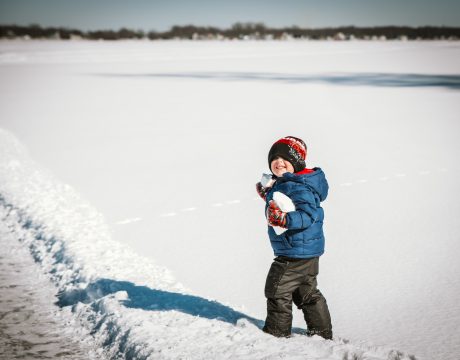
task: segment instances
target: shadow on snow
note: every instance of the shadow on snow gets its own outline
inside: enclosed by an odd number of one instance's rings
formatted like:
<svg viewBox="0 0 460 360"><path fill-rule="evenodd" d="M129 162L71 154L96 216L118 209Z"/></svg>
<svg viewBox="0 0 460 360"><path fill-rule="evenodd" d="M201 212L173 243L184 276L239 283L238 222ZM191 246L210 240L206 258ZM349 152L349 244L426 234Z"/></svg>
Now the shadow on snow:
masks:
<svg viewBox="0 0 460 360"><path fill-rule="evenodd" d="M149 288L145 286L139 286L127 281L119 281L108 279L100 279L95 282L90 284L84 289L76 289L59 293L57 305L62 307L73 305L79 302L85 303L89 303L110 294L120 291L126 291L130 299L120 301L125 307L154 311L169 311L173 310L185 313L193 316L197 316L209 319L215 319L233 324L236 324L238 320L245 319L261 329L265 322L251 317L218 302L209 300L201 297L171 292Z"/></svg>
<svg viewBox="0 0 460 360"><path fill-rule="evenodd" d="M159 79L164 78L213 80L230 81L254 81L277 82L295 84L324 83L328 84L350 86L402 87L440 87L457 90L460 89L460 75L450 74L451 75L437 74L383 73L349 73L327 74L311 75L293 74L271 73L239 72L191 72L187 73L122 73L118 74L112 73L106 73L96 74L97 76L135 78L155 78Z"/></svg>

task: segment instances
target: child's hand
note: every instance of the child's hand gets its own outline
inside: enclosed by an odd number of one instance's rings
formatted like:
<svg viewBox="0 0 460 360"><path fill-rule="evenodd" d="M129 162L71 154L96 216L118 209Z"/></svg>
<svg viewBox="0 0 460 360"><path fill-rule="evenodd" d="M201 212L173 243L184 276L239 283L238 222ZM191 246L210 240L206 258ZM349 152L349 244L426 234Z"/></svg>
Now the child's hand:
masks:
<svg viewBox="0 0 460 360"><path fill-rule="evenodd" d="M261 182L258 182L256 185L256 190L259 196L264 200L266 200L266 196L269 189L262 186Z"/></svg>
<svg viewBox="0 0 460 360"><path fill-rule="evenodd" d="M283 212L278 206L275 201L271 200L267 209L267 217L268 223L272 226L276 226L284 228L287 228L286 223L286 217L287 213Z"/></svg>

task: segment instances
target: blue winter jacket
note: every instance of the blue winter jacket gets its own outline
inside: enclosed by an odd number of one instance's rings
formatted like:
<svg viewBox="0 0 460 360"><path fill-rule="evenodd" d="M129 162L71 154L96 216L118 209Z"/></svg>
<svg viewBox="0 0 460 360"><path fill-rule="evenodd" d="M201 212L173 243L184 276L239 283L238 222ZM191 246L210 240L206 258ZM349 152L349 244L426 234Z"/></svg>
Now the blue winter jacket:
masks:
<svg viewBox="0 0 460 360"><path fill-rule="evenodd" d="M289 173L285 173L282 177L278 177L272 188L268 193L266 199L266 211L270 201L273 197L274 192L278 191L283 193L291 199L295 205L296 211L287 212L287 231L280 235L276 234L272 226L268 226L268 232L272 248L276 256L284 256L294 258L310 258L319 256L324 253L324 242L323 225L324 213L320 203L326 199L328 192L328 184L323 171L319 168L314 168L313 172L300 175Z"/></svg>

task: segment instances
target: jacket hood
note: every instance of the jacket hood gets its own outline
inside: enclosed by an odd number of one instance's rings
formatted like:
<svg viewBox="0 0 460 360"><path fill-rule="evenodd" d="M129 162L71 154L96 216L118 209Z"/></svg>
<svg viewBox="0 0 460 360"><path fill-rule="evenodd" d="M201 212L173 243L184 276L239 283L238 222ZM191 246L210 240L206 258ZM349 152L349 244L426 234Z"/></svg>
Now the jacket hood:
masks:
<svg viewBox="0 0 460 360"><path fill-rule="evenodd" d="M277 180L278 182L291 181L301 183L309 188L318 195L321 201L323 201L327 198L329 186L324 173L320 168L313 168L313 172L299 175L294 173L284 173L282 177L278 177Z"/></svg>

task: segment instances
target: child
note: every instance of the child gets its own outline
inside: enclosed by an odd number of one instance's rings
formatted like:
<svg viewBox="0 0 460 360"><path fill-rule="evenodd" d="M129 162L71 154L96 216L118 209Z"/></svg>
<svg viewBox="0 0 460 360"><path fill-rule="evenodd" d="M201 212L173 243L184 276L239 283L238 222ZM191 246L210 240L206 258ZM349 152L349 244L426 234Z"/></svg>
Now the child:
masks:
<svg viewBox="0 0 460 360"><path fill-rule="evenodd" d="M268 232L272 248L276 257L270 268L265 285L265 295L267 299L267 317L263 331L278 337L287 337L291 335L292 317L292 301L302 310L308 328L307 335L319 335L326 339L332 339L332 328L330 315L325 298L317 288L317 281L319 257L324 253L324 237L322 228L324 213L319 203L327 198L328 184L321 168L307 169L305 162L307 150L305 143L300 139L289 136L276 141L271 148L268 155L268 163L273 176L274 183L263 186L259 181L256 186L258 193L266 202L266 213L269 226ZM290 198L295 206L295 211L284 213L273 200L274 192L281 192ZM288 230L277 236L272 226L278 226Z"/></svg>

